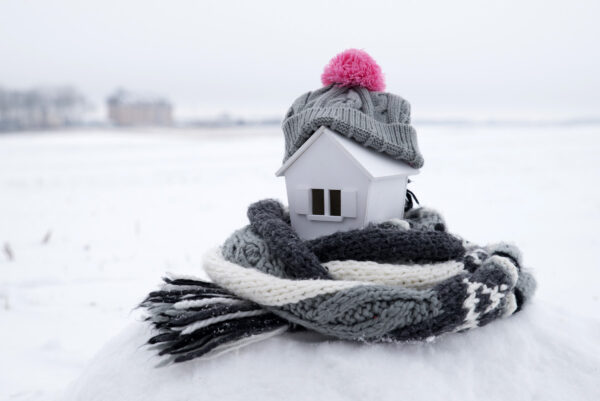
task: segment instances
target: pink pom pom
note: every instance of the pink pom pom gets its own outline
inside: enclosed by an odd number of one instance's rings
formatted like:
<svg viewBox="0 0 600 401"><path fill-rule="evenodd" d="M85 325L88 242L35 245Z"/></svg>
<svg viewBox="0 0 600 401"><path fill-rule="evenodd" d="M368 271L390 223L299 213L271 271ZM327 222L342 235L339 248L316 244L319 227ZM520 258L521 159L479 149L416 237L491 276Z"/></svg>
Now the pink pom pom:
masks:
<svg viewBox="0 0 600 401"><path fill-rule="evenodd" d="M385 86L384 77L379 66L365 51L356 49L348 49L337 55L333 58L325 68L321 78L323 85L338 84L342 86L361 86L372 91L381 91L385 90Z"/></svg>

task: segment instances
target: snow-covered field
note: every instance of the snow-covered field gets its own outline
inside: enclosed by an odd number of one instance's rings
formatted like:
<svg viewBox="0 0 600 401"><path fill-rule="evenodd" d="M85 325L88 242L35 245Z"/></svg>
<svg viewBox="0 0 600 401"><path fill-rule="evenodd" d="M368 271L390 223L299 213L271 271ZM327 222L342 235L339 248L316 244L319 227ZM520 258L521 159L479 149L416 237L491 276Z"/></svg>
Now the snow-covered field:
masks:
<svg viewBox="0 0 600 401"><path fill-rule="evenodd" d="M443 337L432 343L362 346L340 342L317 342L306 336L283 336L217 359L158 369L153 354L141 346L147 331L133 307L156 285L164 271L201 275L201 258L206 249L222 242L231 231L245 224L245 208L250 202L270 196L285 200L284 181L273 176L283 155L283 140L278 128L201 131L152 130L27 133L0 135L0 399L23 400L55 399L261 399L430 399L555 399L600 400L600 235L600 126L562 126L533 128L470 126L417 126L421 148L427 164L411 185L422 203L444 212L450 229L477 243L512 240L523 249L526 264L534 269L540 287L530 308L512 318L466 334ZM112 338L96 358L91 359Z"/></svg>

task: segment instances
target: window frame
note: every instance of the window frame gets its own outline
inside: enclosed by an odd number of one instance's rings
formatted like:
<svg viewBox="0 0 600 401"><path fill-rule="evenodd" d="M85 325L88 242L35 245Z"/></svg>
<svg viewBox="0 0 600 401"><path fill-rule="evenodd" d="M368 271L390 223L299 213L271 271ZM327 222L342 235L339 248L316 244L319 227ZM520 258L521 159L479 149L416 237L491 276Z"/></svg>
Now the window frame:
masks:
<svg viewBox="0 0 600 401"><path fill-rule="evenodd" d="M342 189L328 189L329 201L329 211L328 215L335 217L342 217Z"/></svg>
<svg viewBox="0 0 600 401"><path fill-rule="evenodd" d="M309 197L309 202L308 209L311 213L306 213L308 220L322 221L340 222L344 219L342 206L343 200L343 190L339 189L311 188L308 188L310 196ZM333 202L339 202L339 205L332 205L332 193L336 193L333 196ZM324 202L321 205L315 202L315 200ZM339 214L331 214L333 209L333 212ZM336 206L339 206L338 210L336 210Z"/></svg>
<svg viewBox="0 0 600 401"><path fill-rule="evenodd" d="M327 214L326 206L327 204L325 189L317 188L311 188L311 196L310 201L311 199L310 206L311 214L315 216L326 216Z"/></svg>

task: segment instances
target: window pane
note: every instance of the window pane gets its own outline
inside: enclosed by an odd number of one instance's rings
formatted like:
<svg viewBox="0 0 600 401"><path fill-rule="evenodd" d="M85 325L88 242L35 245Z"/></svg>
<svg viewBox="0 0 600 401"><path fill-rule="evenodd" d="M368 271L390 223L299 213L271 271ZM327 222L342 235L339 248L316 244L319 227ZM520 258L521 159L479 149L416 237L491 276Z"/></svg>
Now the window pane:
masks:
<svg viewBox="0 0 600 401"><path fill-rule="evenodd" d="M341 216L341 190L329 190L330 204L330 215L333 216Z"/></svg>
<svg viewBox="0 0 600 401"><path fill-rule="evenodd" d="M324 215L324 190L322 189L311 189L312 195L312 214L315 215Z"/></svg>

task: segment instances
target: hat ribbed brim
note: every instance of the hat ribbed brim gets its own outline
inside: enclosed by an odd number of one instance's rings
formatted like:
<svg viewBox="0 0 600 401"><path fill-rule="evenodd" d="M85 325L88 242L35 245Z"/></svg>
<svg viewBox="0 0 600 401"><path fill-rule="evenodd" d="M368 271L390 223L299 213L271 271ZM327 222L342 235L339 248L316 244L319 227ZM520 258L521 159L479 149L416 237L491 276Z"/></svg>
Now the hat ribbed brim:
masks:
<svg viewBox="0 0 600 401"><path fill-rule="evenodd" d="M410 124L396 123L384 123L376 120L356 109L337 107L313 107L305 110L286 119L283 123L282 127L285 136L286 146L284 161L297 151L308 138L321 126L325 126L367 147L388 155L395 159L403 161L415 168L421 168L425 162L419 150L415 130Z"/></svg>

